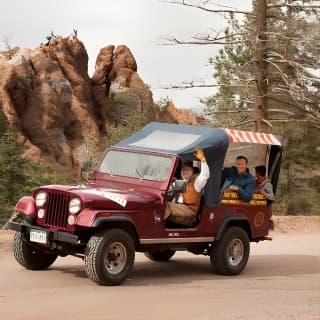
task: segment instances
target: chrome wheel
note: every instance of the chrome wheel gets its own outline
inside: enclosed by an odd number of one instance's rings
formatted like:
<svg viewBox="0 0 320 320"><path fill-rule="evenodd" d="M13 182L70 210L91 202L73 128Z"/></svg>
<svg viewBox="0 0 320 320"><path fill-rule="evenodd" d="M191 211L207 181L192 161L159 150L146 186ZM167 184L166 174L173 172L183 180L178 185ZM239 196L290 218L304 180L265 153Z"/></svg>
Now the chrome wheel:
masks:
<svg viewBox="0 0 320 320"><path fill-rule="evenodd" d="M210 259L213 269L217 272L221 274L228 275L236 275L242 272L246 265L249 257L250 249L250 241L247 232L243 228L235 226L227 228L223 234L220 239L214 245L210 255Z"/></svg>
<svg viewBox="0 0 320 320"><path fill-rule="evenodd" d="M131 235L122 229L115 228L113 229L104 230L92 236L87 245L85 252L85 271L89 278L100 285L118 285L125 281L130 273L134 262L135 254L135 245Z"/></svg>
<svg viewBox="0 0 320 320"><path fill-rule="evenodd" d="M105 267L111 275L112 274L117 274L121 272L124 268L126 264L127 258L127 252L125 246L120 242L115 242L108 246L108 247L106 251L106 254L104 262Z"/></svg>
<svg viewBox="0 0 320 320"><path fill-rule="evenodd" d="M236 238L238 239L233 239L228 246L227 251L227 258L230 265L230 266L234 267L236 266L242 261L244 253L244 247L243 243L240 239Z"/></svg>

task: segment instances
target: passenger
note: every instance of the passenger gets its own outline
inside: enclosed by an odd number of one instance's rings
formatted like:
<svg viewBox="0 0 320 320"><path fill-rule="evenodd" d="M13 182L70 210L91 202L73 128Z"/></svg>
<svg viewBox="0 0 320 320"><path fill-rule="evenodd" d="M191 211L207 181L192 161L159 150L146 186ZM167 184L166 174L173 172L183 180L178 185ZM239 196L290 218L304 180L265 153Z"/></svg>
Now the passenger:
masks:
<svg viewBox="0 0 320 320"><path fill-rule="evenodd" d="M210 174L209 168L207 164L205 155L202 148L198 147L196 150L195 155L201 162L201 169L199 175L195 174L192 161L185 161L182 165L181 174L182 178L186 181L186 191L180 194L177 200L171 202L167 202L164 219L180 224L185 225L190 225L198 211L200 204L201 196L201 192L204 187L205 186Z"/></svg>
<svg viewBox="0 0 320 320"><path fill-rule="evenodd" d="M264 165L260 165L255 167L256 183L255 188L255 192L261 193L265 196L267 200L274 201L275 198L272 185L268 178L266 176L266 168Z"/></svg>
<svg viewBox="0 0 320 320"><path fill-rule="evenodd" d="M49 35L46 37L47 41L46 45L50 45L48 44L50 43L52 39L56 38L56 34L55 36L53 29L50 34L51 35Z"/></svg>
<svg viewBox="0 0 320 320"><path fill-rule="evenodd" d="M222 187L222 191L233 191L237 192L239 196L243 201L248 202L251 200L254 191L255 185L255 180L254 176L250 173L248 167L247 169L248 161L245 156L238 156L236 159L236 168L234 165L230 168L225 168L223 171L223 175L226 179Z"/></svg>

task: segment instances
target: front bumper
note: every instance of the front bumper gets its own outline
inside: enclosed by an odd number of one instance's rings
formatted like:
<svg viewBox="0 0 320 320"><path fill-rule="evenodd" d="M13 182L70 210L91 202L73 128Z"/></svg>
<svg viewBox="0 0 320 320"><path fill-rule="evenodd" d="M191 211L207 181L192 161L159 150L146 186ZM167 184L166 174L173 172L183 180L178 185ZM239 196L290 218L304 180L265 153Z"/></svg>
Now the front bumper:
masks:
<svg viewBox="0 0 320 320"><path fill-rule="evenodd" d="M48 241L50 243L54 242L58 242L72 244L79 244L79 240L78 236L68 233L60 231L57 231L45 229L38 226L35 226L25 222L23 224L12 222L8 222L7 229L18 231L25 235L27 239L29 239L30 231L33 230L40 230L38 231L46 232Z"/></svg>

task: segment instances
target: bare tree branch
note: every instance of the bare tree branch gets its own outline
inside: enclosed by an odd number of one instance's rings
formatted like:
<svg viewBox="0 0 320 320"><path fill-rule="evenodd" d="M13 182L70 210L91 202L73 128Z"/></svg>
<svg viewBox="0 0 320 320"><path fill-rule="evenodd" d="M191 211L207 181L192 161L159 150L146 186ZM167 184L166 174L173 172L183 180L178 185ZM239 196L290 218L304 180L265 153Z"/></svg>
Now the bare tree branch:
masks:
<svg viewBox="0 0 320 320"><path fill-rule="evenodd" d="M289 106L291 106L295 108L299 108L299 105L295 104L292 103L286 100L280 99L279 99L276 97L272 95L268 95L267 98L271 100L285 104ZM269 111L271 111L270 109Z"/></svg>
<svg viewBox="0 0 320 320"><path fill-rule="evenodd" d="M263 118L264 119L261 119L262 122L266 124L270 127L272 128L273 127L269 120L267 120Z"/></svg>
<svg viewBox="0 0 320 320"><path fill-rule="evenodd" d="M251 12L239 10L229 9L228 10L224 9L214 9L206 8L205 6L189 3L184 0L179 1L175 1L171 0L173 1L163 1L161 2L172 4L183 5L183 6L196 8L202 10L206 12L214 13L218 13L237 14L241 14L253 16L255 15Z"/></svg>
<svg viewBox="0 0 320 320"><path fill-rule="evenodd" d="M267 119L269 120L262 119L263 122L268 122L268 125L272 127L271 121L272 122L306 122L315 125L320 128L320 122L307 119L284 119L278 118L280 119L275 118L273 119ZM244 124L253 123L256 121L253 119L249 119L251 120L248 120L240 122L230 125L230 127L238 127Z"/></svg>
<svg viewBox="0 0 320 320"><path fill-rule="evenodd" d="M275 112L284 113L289 115L293 115L291 116L295 115L295 113L287 110L279 109L268 109L268 112Z"/></svg>
<svg viewBox="0 0 320 320"><path fill-rule="evenodd" d="M286 21L286 18L280 17L281 16L271 15L267 15L266 18L269 19L276 19L277 20Z"/></svg>
<svg viewBox="0 0 320 320"><path fill-rule="evenodd" d="M307 66L301 64L295 61L284 58L282 59L272 59L274 58L266 60L269 62L286 63L294 67L298 68L302 70L309 75L316 81L318 82L320 79L320 78L316 76L306 69ZM308 65L311 67L316 68L319 66L314 64L312 65Z"/></svg>
<svg viewBox="0 0 320 320"><path fill-rule="evenodd" d="M308 116L317 121L320 121L320 113L319 111L315 111L309 108L308 111L306 108L306 104L307 98L304 96L301 97L301 100L295 99L297 98L291 95L290 96L294 103L292 103L288 101L280 99L277 99L274 95L270 96L269 94L268 98L288 105L294 108L303 112L304 113L307 111L308 115ZM274 88L273 92L276 90L282 92L288 93L288 88L282 88L276 87L278 88ZM310 102L314 102L311 100L307 101ZM281 97L282 95L283 94L278 95Z"/></svg>
<svg viewBox="0 0 320 320"><path fill-rule="evenodd" d="M251 109L248 110L235 110L237 111L233 110L214 111L210 111L210 114L230 114L237 113L246 112L250 112L248 113L255 111Z"/></svg>
<svg viewBox="0 0 320 320"><path fill-rule="evenodd" d="M221 78L224 83L216 84L200 83L195 81L162 87L164 89L219 88L234 88L229 96L222 98L223 108L228 109L229 97L232 102L232 107L237 106L249 109L245 110L223 110L211 111L211 115L228 114L226 122L239 121L232 126L239 126L250 123L255 123L257 128L267 125L272 127L272 121L289 121L292 116L301 117L300 121L313 123L319 125L320 121L320 106L319 90L320 76L313 70L320 69L320 62L317 56L317 46L320 41L319 33L312 31L319 29L303 28L304 24L299 19L296 26L297 32L292 32L291 20L299 9L309 14L311 9L315 16L320 8L319 1L310 1L306 6L304 1L291 1L285 0L281 1L265 0L257 1L252 13L225 6L223 7L209 0L168 0L162 2L195 8L206 12L224 14L235 33L228 33L224 34L213 31L203 35L198 34L185 41L174 37L167 39L170 45L210 45L214 44L227 45L231 57L236 54L232 45L243 43L248 49L248 53L254 58L242 64L235 62L236 68L226 81L223 69ZM250 30L250 25L243 28L232 18L235 13L255 17L253 24L256 28ZM271 18L279 19L285 21L286 31L271 27L271 33L266 26L266 21ZM284 103L277 108L269 109L266 98ZM220 92L217 96L207 99L208 104L219 105L219 100L224 93ZM271 47L278 51L275 41L284 43L284 49L280 53L268 51ZM271 8L287 8L290 13L277 16L279 11L286 10L267 10ZM315 48L306 59L303 54L305 46L309 48ZM248 74L254 75L254 79L248 80ZM299 32L299 26L302 26L304 32ZM297 47L291 50L287 49L286 45L290 47ZM306 38L301 34L306 33ZM245 100L239 101L240 97Z"/></svg>
<svg viewBox="0 0 320 320"><path fill-rule="evenodd" d="M213 37L209 35L203 36L199 35L199 34L192 37L193 39L197 40L210 41L214 41L228 39L238 38L242 39L242 35L243 36L247 35L247 33L242 32L244 33L232 33L227 35L221 36L218 35L221 33L217 33L215 37Z"/></svg>
<svg viewBox="0 0 320 320"><path fill-rule="evenodd" d="M252 104L253 102L253 101L247 98L248 99L236 99L236 100L233 98L229 98L225 97L220 99L220 98L215 97L215 100L219 100L224 101L228 100L238 102L242 102Z"/></svg>
<svg viewBox="0 0 320 320"><path fill-rule="evenodd" d="M164 39L168 41L168 43L164 43L161 45L216 45L218 44L223 45L230 44L231 42L234 44L242 43L244 41L239 40L233 41L220 41L220 39L219 38L215 39L214 38L210 39L210 38L205 39L191 40L186 41L184 40L180 40L174 37L169 38ZM226 37L221 37L221 40L228 38ZM196 39L195 37L192 38Z"/></svg>
<svg viewBox="0 0 320 320"><path fill-rule="evenodd" d="M278 70L280 75L281 75L281 77L286 84L289 85L290 85L286 74L282 72L281 68L276 64L271 61L272 60L264 59L264 61L265 61L273 66Z"/></svg>
<svg viewBox="0 0 320 320"><path fill-rule="evenodd" d="M320 122L318 121L312 121L308 119L269 119L270 121L275 122L287 122L285 123L292 122L307 122L308 124L312 124L316 127L320 128Z"/></svg>
<svg viewBox="0 0 320 320"><path fill-rule="evenodd" d="M283 34L274 32L265 32L266 35L272 36L276 36L287 40L299 42L318 41L320 42L320 37L319 39L315 38L298 37L289 37ZM275 41L273 40L268 40L271 41Z"/></svg>
<svg viewBox="0 0 320 320"><path fill-rule="evenodd" d="M196 81L192 81L190 82L185 82L181 84L165 86L162 86L161 89L181 89L200 88L221 87L231 87L229 88L236 87L255 87L247 84L241 85L223 84L207 84L203 83L203 84L195 82Z"/></svg>
<svg viewBox="0 0 320 320"><path fill-rule="evenodd" d="M248 120L240 122L239 122L230 126L231 127L238 127L244 124L253 123L257 122L256 121L255 119L250 119L252 120Z"/></svg>
<svg viewBox="0 0 320 320"><path fill-rule="evenodd" d="M287 96L288 93L290 93L290 98L297 103L295 104L297 105L291 105L302 110L306 111L305 106L307 101L309 103L314 103L314 96L312 96L309 94L301 90L303 94L303 96L301 93L300 97L297 93L296 95L293 89L292 91L292 88L284 86L282 88L279 84L277 87L271 87L270 90L273 94L277 94L277 92L279 92L279 96L282 96L284 92ZM307 112L311 112L313 111L309 111Z"/></svg>
<svg viewBox="0 0 320 320"><path fill-rule="evenodd" d="M320 5L303 5L305 4L298 5L286 3L282 3L284 4L268 4L267 7L270 8L278 8L282 7L293 8L302 8L303 10L314 9L320 9Z"/></svg>

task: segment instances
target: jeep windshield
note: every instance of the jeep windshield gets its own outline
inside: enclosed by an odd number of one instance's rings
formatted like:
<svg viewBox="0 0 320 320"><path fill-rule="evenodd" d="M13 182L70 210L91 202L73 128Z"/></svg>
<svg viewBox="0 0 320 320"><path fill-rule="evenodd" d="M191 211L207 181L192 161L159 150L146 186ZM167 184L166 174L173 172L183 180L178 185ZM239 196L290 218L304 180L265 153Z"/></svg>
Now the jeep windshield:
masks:
<svg viewBox="0 0 320 320"><path fill-rule="evenodd" d="M113 176L123 176L133 178L137 178L141 180L163 181L167 179L172 162L171 158L133 152L119 151L115 150L111 150L107 152L98 169L99 172L109 174Z"/></svg>

